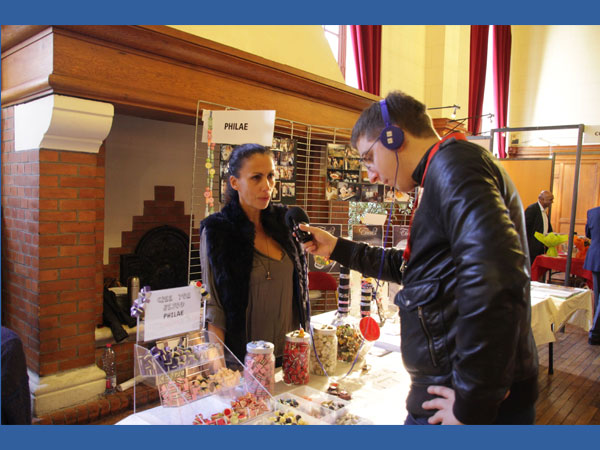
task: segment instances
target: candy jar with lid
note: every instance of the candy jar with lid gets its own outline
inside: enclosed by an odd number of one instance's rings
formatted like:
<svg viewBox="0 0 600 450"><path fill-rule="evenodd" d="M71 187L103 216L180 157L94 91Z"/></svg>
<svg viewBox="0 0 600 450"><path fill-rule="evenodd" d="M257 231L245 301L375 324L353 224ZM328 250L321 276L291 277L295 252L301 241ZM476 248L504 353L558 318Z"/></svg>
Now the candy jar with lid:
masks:
<svg viewBox="0 0 600 450"><path fill-rule="evenodd" d="M332 323L336 328L336 335L338 344L337 353L337 358L339 361L352 363L360 346L362 340L358 326L357 320L349 314L351 304L350 285L350 269L344 266L340 266L340 274L338 288L338 309Z"/></svg>
<svg viewBox="0 0 600 450"><path fill-rule="evenodd" d="M336 334L338 341L338 348L337 355L338 361L349 363L359 367L364 363L364 358L372 346L372 342L366 340L361 332L360 326L360 322L349 314L351 305L350 284L350 270L346 267L340 266L340 280L338 288L338 310L332 324L337 327ZM361 282L361 317L368 317L370 314L370 306L372 295L372 285Z"/></svg>
<svg viewBox="0 0 600 450"><path fill-rule="evenodd" d="M307 384L309 380L309 366L310 344L310 335L302 329L293 331L286 334L282 366L284 383L289 384L300 385Z"/></svg>
<svg viewBox="0 0 600 450"><path fill-rule="evenodd" d="M266 341L253 341L246 344L246 354L244 360L244 377L248 391L254 394L258 397L266 397L270 394L273 395L274 391L274 375L275 369L274 344Z"/></svg>
<svg viewBox="0 0 600 450"><path fill-rule="evenodd" d="M337 362L337 345L336 327L327 324L323 325L317 325L313 327L313 348L310 354L310 372L317 375L323 375L328 376L332 375L336 368Z"/></svg>

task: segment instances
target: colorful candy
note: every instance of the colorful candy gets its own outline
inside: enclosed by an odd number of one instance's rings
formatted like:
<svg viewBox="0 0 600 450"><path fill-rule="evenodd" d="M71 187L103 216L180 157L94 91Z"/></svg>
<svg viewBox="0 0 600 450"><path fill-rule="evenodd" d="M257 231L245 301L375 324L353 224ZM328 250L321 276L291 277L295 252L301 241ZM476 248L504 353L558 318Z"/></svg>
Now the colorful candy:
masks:
<svg viewBox="0 0 600 450"><path fill-rule="evenodd" d="M274 346L272 343L264 341L252 341L247 344L246 349L247 351L244 362L245 369L244 376L249 391L259 397L267 397L274 393L274 385L275 359L273 354Z"/></svg>
<svg viewBox="0 0 600 450"><path fill-rule="evenodd" d="M248 393L231 402L231 408L225 408L224 411L212 414L210 418L206 418L201 414L196 415L192 423L195 425L222 425L237 424L249 419L253 418L269 410L267 403L263 400L256 397L250 393Z"/></svg>
<svg viewBox="0 0 600 450"><path fill-rule="evenodd" d="M278 411L272 416L268 418L270 422L275 425L308 425L308 423L304 420L300 414L296 414L292 412L286 412Z"/></svg>
<svg viewBox="0 0 600 450"><path fill-rule="evenodd" d="M303 328L286 334L282 368L283 372L283 381L287 384L303 385L308 383L309 379L309 366L310 344L309 335L305 333Z"/></svg>
<svg viewBox="0 0 600 450"><path fill-rule="evenodd" d="M338 360L345 362L352 363L354 360L363 340L358 329L351 324L345 324L337 325L336 333L338 341L338 345L337 356Z"/></svg>

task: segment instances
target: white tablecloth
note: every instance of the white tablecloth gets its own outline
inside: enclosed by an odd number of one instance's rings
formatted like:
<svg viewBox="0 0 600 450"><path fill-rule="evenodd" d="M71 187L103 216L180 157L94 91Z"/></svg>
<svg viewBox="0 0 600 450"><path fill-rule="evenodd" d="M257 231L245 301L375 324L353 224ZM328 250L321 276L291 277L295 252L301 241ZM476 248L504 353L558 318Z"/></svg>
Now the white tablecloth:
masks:
<svg viewBox="0 0 600 450"><path fill-rule="evenodd" d="M564 299L562 290L552 291L552 285L534 282L532 286L532 329L535 341L537 346L557 341L554 333L567 323L577 326L587 331L591 328L593 317L592 291L587 289L576 289L574 295Z"/></svg>
<svg viewBox="0 0 600 450"><path fill-rule="evenodd" d="M336 372L329 378L310 374L309 386L321 391L326 391L330 382L337 381L341 387L352 393L352 400L349 407L349 412L367 419L376 424L403 424L406 414L405 401L410 385L410 378L403 365L400 350L400 332L398 320L388 320L382 329L380 339L374 343L372 350L367 356L367 362L371 368L366 374L356 368L344 378L351 365L346 363L339 363ZM532 299L532 329L537 346L556 340L551 328L552 324L556 330L566 323L571 323L589 331L592 318L592 296L590 290L580 290L574 295L568 298L541 295L542 291L539 286L536 292L533 287L531 292L536 294ZM124 425L192 423L194 406L192 402L191 409L155 407L129 416L118 423ZM283 383L281 370L277 369L275 377L275 396L293 389L297 386L288 386ZM335 310L312 317L313 324L327 324L332 322Z"/></svg>

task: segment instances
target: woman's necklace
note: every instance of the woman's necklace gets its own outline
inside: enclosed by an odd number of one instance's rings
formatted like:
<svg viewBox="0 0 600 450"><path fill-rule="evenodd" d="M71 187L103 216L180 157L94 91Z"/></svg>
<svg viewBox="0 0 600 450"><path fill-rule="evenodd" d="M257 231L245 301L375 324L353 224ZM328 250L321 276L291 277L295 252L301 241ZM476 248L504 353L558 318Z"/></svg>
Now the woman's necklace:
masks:
<svg viewBox="0 0 600 450"><path fill-rule="evenodd" d="M258 259L261 264L264 268L266 272L266 276L265 279L268 280L272 280L271 275L270 268L269 247L268 242L268 238L265 234L265 239L267 252L266 255L267 262L266 266L263 260L259 255Z"/></svg>

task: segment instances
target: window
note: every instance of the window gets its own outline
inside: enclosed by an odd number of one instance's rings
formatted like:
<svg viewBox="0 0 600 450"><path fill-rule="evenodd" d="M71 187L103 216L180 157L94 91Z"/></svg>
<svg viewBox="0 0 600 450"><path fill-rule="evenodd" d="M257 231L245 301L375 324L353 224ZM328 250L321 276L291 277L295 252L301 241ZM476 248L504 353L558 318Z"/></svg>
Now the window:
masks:
<svg viewBox="0 0 600 450"><path fill-rule="evenodd" d="M480 135L490 135L490 130L497 127L497 119L495 116L495 105L493 81L493 27L489 26L487 61L486 66L486 75L484 93L484 97L481 114L483 115L488 114L494 114L493 118L486 117L482 117Z"/></svg>
<svg viewBox="0 0 600 450"><path fill-rule="evenodd" d="M333 54L339 66L347 85L358 88L358 84L354 54L352 46L352 40L347 38L349 31L349 25L323 25L324 34L329 44Z"/></svg>

